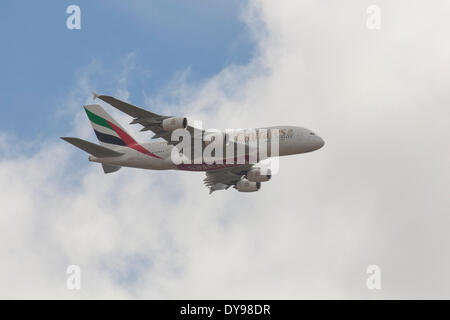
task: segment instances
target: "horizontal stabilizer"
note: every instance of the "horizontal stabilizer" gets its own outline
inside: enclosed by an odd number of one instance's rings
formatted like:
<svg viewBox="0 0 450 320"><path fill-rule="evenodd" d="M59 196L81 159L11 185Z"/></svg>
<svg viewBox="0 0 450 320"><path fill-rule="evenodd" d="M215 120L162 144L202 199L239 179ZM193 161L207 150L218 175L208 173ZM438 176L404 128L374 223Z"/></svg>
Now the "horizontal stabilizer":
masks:
<svg viewBox="0 0 450 320"><path fill-rule="evenodd" d="M103 170L105 174L114 172L118 171L121 167L122 166L112 165L102 163Z"/></svg>
<svg viewBox="0 0 450 320"><path fill-rule="evenodd" d="M69 137L62 137L60 138L64 140L86 152L98 158L111 157L115 157L123 155L123 153L118 152L102 146L77 138Z"/></svg>

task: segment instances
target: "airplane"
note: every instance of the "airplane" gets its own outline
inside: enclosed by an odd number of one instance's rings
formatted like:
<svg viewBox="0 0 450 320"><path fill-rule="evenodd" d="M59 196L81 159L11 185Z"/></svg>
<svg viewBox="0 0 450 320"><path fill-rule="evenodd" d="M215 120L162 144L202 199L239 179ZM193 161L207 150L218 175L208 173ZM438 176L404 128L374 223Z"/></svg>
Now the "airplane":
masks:
<svg viewBox="0 0 450 320"><path fill-rule="evenodd" d="M259 161L269 158L274 154L278 156L284 156L316 151L324 146L324 141L321 137L310 130L302 127L288 126L276 126L256 129L257 135L256 139L260 139L260 133L266 131L266 141L278 141L278 153L272 152L269 147L266 157L256 157L257 161L250 162L249 155L251 151L248 147L249 141L248 135L244 140L227 140L229 134L223 134L225 145L233 144L233 150L237 150L239 143L247 145L244 154L245 161L238 161L237 157L223 163L207 161L202 158L198 161L177 163L173 159L174 151L179 152L172 139L172 133L176 130L181 130L189 136L193 144L199 141L203 151L207 145L206 131L197 129L187 124L187 118L181 117L165 116L154 113L107 95L98 95L94 93L94 100L99 99L132 117L130 124L139 124L144 127L140 131L151 131L155 134L151 138L161 140L139 143L98 104L84 105L85 111L100 145L74 137L60 137L65 141L90 154L88 161L100 163L105 174L115 172L124 167L158 170L204 171L207 175L203 182L209 189L209 193L234 187L238 192L254 192L259 190L262 182L270 181L272 174L271 170L258 165ZM278 132L271 136L269 132Z"/></svg>

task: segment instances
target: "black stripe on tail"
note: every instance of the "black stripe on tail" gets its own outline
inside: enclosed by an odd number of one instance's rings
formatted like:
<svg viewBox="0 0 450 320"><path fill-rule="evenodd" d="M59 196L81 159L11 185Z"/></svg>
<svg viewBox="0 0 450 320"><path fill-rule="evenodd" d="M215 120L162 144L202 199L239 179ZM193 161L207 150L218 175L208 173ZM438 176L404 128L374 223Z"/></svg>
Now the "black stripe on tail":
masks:
<svg viewBox="0 0 450 320"><path fill-rule="evenodd" d="M107 134L94 130L95 133L99 141L101 142L118 145L122 146L126 146L126 143L121 139L112 135Z"/></svg>

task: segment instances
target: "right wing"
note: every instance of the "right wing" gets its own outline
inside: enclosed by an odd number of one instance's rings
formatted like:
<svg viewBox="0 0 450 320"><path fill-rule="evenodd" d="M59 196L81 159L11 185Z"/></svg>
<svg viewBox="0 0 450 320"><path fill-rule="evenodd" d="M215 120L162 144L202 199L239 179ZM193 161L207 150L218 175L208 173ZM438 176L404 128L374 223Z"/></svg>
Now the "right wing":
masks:
<svg viewBox="0 0 450 320"><path fill-rule="evenodd" d="M161 126L161 122L166 119L173 117L167 116L157 114L138 107L125 102L113 97L105 95L98 95L94 93L94 99L97 98L109 104L119 110L129 115L135 119L129 124L140 124L144 127L140 131L151 131L155 134L152 139L160 138L160 137L167 141L167 142L172 145L171 136L172 131L168 131L164 130ZM202 139L204 132L203 130L195 129L187 124L186 128L189 132L192 138L197 138Z"/></svg>

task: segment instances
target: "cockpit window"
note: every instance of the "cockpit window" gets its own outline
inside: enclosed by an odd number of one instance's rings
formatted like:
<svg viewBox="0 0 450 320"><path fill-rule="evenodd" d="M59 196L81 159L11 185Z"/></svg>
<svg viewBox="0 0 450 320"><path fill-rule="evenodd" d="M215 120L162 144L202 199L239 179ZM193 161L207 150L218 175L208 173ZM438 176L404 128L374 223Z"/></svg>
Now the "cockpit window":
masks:
<svg viewBox="0 0 450 320"><path fill-rule="evenodd" d="M311 135L317 135L315 133L311 131L310 134Z"/></svg>

